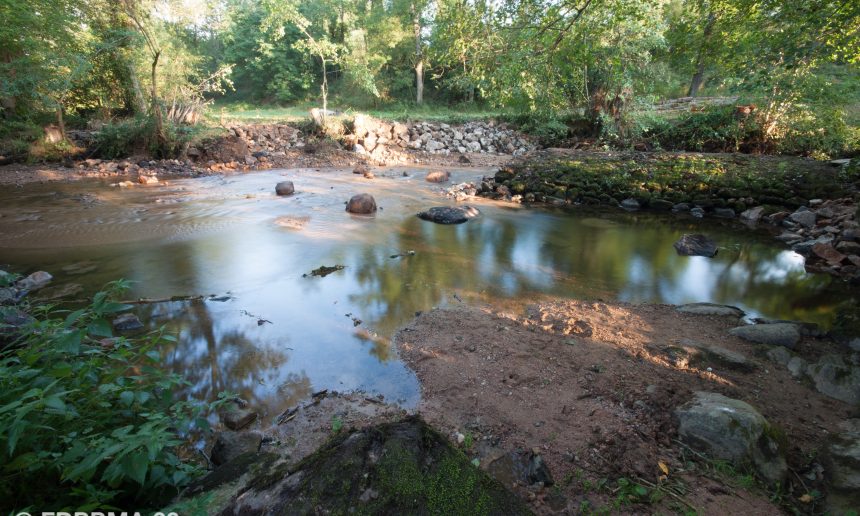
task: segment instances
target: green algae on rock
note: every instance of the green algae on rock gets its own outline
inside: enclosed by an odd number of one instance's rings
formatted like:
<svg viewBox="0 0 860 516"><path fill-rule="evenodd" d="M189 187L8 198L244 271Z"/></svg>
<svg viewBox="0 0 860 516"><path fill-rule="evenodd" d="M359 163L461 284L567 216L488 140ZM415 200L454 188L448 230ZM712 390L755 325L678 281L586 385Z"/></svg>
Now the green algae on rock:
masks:
<svg viewBox="0 0 860 516"><path fill-rule="evenodd" d="M248 457L238 457L245 474L242 486L232 485L237 496L225 495L223 482L208 482L204 477L198 485L219 489L214 492L203 489L194 490L194 496L178 503L192 506L197 498L217 502L206 510L223 514L433 514L506 515L530 514L529 510L518 497L474 465L439 433L415 415L398 421L338 434L313 454L293 465L286 461L274 461L261 455L263 467L248 467ZM220 468L233 468L229 462L209 475L218 477ZM234 480L242 474L237 471L230 475Z"/></svg>

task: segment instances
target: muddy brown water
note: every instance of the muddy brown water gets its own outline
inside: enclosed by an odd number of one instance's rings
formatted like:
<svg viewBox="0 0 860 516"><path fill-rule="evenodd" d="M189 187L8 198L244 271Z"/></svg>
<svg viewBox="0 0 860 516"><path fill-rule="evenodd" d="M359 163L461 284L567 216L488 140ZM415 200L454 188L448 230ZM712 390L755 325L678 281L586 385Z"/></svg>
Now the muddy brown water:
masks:
<svg viewBox="0 0 860 516"><path fill-rule="evenodd" d="M766 233L749 231L733 222L717 222L616 210L542 209L475 200L483 215L460 226L443 226L420 220L414 214L428 206L454 204L440 194L441 186L423 181L426 169L388 168L371 181L344 170L262 172L244 175L172 181L168 186L113 188L97 181L4 188L0 194L0 265L19 273L46 270L55 275L55 284L78 283L89 296L110 280L124 278L134 282L130 298L160 298L178 295L230 295L230 300L144 304L136 310L152 329L162 325L179 337L176 344L163 347L164 365L182 373L192 382L191 395L211 398L221 391L232 391L274 415L320 389L361 390L413 407L420 395L416 378L398 359L388 339L417 312L446 304L497 301L521 305L543 296L672 303L707 301L736 305L761 316L830 323L836 304L854 295L828 276L804 273L802 258L778 245ZM717 241L721 249L714 259L678 256L671 245L683 233L704 231ZM345 200L357 192L371 192L382 209L373 217L352 216L344 211ZM285 178L294 181L297 194L284 199L274 195L274 185ZM452 183L479 178L487 170L452 170ZM346 268L324 277L302 276L322 265Z"/></svg>

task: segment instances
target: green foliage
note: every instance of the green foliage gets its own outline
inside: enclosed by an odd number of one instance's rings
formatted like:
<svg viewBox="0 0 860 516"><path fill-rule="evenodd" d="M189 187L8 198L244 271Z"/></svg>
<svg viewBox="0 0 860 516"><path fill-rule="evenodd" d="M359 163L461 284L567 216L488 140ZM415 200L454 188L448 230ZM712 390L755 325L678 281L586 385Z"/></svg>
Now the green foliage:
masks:
<svg viewBox="0 0 860 516"><path fill-rule="evenodd" d="M717 106L708 108L703 111L683 114L677 119L651 131L654 139L663 149L714 152L735 152L741 150L764 150L765 143L760 123L755 116L740 118L735 115L735 106Z"/></svg>
<svg viewBox="0 0 860 516"><path fill-rule="evenodd" d="M164 126L165 140L160 143L152 139L154 121L150 116L140 116L105 125L95 136L94 148L96 155L108 159L124 158L138 152L145 151L156 157L163 158L172 158L178 155L187 142L193 139L206 129L196 127L176 124L166 120Z"/></svg>
<svg viewBox="0 0 860 516"><path fill-rule="evenodd" d="M617 486L614 491L616 496L614 503L616 509L632 504L639 503L648 503L651 501L649 497L651 490L640 484L623 477L616 481Z"/></svg>
<svg viewBox="0 0 860 516"><path fill-rule="evenodd" d="M187 385L185 380L160 368L159 345L173 338L158 331L137 339L113 338L109 319L130 307L112 300L128 286L121 281L109 284L106 290L95 295L90 306L70 312L55 312L50 307L32 308L36 320L17 342L0 352L0 450L4 457L0 471L0 497L12 507L72 507L83 511L110 506L155 506L174 495L201 471L196 465L181 461L177 450L193 433L209 429L204 415L214 407L194 401L177 401L172 394Z"/></svg>
<svg viewBox="0 0 860 516"><path fill-rule="evenodd" d="M343 428L343 420L338 416L334 415L331 419L331 429L333 433L339 433Z"/></svg>

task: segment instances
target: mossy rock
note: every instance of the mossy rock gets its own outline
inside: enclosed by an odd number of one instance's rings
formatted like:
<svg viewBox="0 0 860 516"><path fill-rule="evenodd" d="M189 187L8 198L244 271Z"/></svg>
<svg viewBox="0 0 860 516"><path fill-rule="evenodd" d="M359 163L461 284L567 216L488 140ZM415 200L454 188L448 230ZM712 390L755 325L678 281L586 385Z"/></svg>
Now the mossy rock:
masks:
<svg viewBox="0 0 860 516"><path fill-rule="evenodd" d="M522 501L497 481L470 463L469 459L416 415L399 421L345 433L286 471L279 471L278 475L264 475L237 499L233 499L220 513L225 514L375 514L517 515L531 513Z"/></svg>
<svg viewBox="0 0 860 516"><path fill-rule="evenodd" d="M510 186L510 190L514 193L517 194L521 194L525 192L526 190L526 186L523 182L517 181L512 181Z"/></svg>
<svg viewBox="0 0 860 516"><path fill-rule="evenodd" d="M667 211L671 210L674 204L673 202L663 199L652 199L649 206L653 209L661 211Z"/></svg>

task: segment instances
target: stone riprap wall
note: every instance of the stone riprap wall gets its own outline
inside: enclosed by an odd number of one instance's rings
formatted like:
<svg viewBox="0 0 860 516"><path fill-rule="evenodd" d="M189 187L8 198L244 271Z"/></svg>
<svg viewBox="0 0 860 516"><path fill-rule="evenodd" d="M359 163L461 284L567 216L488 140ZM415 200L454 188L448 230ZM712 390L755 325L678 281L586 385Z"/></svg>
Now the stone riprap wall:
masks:
<svg viewBox="0 0 860 516"><path fill-rule="evenodd" d="M535 149L536 145L522 134L502 124L491 121L478 121L457 125L442 123L423 122L393 123L381 121L365 115L355 115L352 134L346 137L347 142L356 153L370 157L373 161L382 161L403 150L423 151L434 154L469 153L494 153L518 156Z"/></svg>

